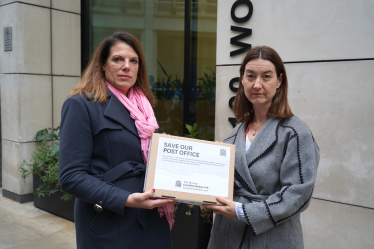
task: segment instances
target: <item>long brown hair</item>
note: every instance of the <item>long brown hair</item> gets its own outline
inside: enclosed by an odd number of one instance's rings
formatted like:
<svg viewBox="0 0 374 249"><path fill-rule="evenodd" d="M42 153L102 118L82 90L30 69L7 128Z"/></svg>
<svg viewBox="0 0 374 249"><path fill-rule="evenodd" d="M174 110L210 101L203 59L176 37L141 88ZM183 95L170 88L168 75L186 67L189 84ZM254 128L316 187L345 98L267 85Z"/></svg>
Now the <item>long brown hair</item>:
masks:
<svg viewBox="0 0 374 249"><path fill-rule="evenodd" d="M84 93L89 98L102 103L106 101L107 97L107 89L105 75L103 67L109 57L112 46L122 41L132 47L139 57L139 67L136 82L134 86L136 90L140 90L147 98L153 107L155 105L156 101L150 87L147 76L144 55L139 41L132 35L124 31L117 31L112 34L105 37L96 50L89 64L83 73L79 85L68 95L70 96Z"/></svg>
<svg viewBox="0 0 374 249"><path fill-rule="evenodd" d="M263 59L272 62L275 67L276 72L278 79L282 74L282 82L280 86L277 90L272 100L272 103L268 111L268 117L274 117L278 119L291 117L293 114L289 106L287 96L288 87L288 83L287 76L283 61L275 50L269 47L265 46L257 46L248 51L240 67L240 77L239 88L234 101L233 106L233 110L236 118L238 122L252 122L254 118L254 112L252 103L249 101L245 95L244 88L242 84L242 80L244 75L245 67L249 61L256 59Z"/></svg>

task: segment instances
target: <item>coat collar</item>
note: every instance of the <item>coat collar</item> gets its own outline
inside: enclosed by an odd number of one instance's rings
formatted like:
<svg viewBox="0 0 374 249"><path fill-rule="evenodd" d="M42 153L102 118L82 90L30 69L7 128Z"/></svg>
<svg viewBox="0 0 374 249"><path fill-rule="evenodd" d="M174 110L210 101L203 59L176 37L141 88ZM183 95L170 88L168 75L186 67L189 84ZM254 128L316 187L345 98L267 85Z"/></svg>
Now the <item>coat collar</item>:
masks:
<svg viewBox="0 0 374 249"><path fill-rule="evenodd" d="M236 153L235 159L236 161L236 173L239 181L246 184L247 190L253 194L258 194L258 193L252 178L248 169L249 169L256 160L266 153L265 152L273 146L277 139L277 131L280 120L271 117L264 125L255 138L252 143L247 153L245 151L245 142L246 144L245 132L248 124L241 125L237 132L236 139L235 137Z"/></svg>
<svg viewBox="0 0 374 249"><path fill-rule="evenodd" d="M254 162L263 155L265 154L265 152L273 146L277 139L277 132L280 121L280 120L270 117L264 125L260 130L255 138L252 143L246 155L247 162L248 168L251 167ZM245 132L244 135L245 137Z"/></svg>
<svg viewBox="0 0 374 249"><path fill-rule="evenodd" d="M107 97L108 105L107 105L105 110L104 111L104 116L120 124L125 128L135 135L139 136L135 125L133 125L134 121L131 117L130 113L127 109L119 100L110 90L108 90Z"/></svg>
<svg viewBox="0 0 374 249"><path fill-rule="evenodd" d="M235 157L235 169L236 177L249 192L253 194L257 194L257 191L254 183L247 166L248 164L246 159L245 146L245 131L247 126L248 125L244 124L239 127L239 129L236 134L235 141L236 148Z"/></svg>

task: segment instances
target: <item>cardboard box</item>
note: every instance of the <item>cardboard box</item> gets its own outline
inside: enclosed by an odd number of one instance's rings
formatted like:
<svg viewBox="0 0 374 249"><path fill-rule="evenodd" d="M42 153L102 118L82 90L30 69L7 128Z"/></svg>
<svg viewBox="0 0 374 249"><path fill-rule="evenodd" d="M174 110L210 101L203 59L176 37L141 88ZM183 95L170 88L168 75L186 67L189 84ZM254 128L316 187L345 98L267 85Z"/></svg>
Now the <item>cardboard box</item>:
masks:
<svg viewBox="0 0 374 249"><path fill-rule="evenodd" d="M216 200L216 193L230 200L233 200L234 173L235 157L235 145L174 136L163 134L153 133L152 140L150 146L148 163L144 191L155 189L154 198L170 198L174 199L178 202L197 205L206 204L218 204Z"/></svg>

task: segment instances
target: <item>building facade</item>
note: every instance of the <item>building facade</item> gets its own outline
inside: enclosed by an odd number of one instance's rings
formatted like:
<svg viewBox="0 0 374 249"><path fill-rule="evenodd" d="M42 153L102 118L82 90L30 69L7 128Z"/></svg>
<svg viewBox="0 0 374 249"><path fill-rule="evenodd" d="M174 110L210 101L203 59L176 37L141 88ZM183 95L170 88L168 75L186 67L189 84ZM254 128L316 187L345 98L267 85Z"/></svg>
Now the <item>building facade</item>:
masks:
<svg viewBox="0 0 374 249"><path fill-rule="evenodd" d="M374 243L374 156L372 152L374 137L371 127L374 123L374 108L371 102L374 91L374 2L367 0L345 1L318 1L296 0L286 1L234 0L27 0L22 1L0 0L0 47L2 190L4 196L21 202L32 201L32 178L23 179L17 167L24 159L29 160L37 145L33 140L36 130L59 126L61 106L67 95L78 82L91 54L105 36L116 30L127 30L140 40L145 53L150 84L159 101L155 109L161 131L181 136L186 133L185 125L195 123L201 139L222 141L236 123L230 106L238 86L239 68L245 50L252 46L267 45L277 50L285 63L289 79L289 99L292 111L310 127L320 147L321 157L316 184L311 205L302 215L306 248L372 248Z"/></svg>

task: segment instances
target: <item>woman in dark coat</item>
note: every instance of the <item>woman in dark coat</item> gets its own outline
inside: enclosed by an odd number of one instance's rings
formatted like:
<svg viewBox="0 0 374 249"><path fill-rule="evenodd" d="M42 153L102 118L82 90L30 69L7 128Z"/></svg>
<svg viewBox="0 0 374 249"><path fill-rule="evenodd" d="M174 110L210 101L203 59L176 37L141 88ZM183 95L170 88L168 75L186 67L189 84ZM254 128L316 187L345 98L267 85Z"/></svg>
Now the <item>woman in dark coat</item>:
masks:
<svg viewBox="0 0 374 249"><path fill-rule="evenodd" d="M211 206L217 215L212 230L208 249L230 249L234 248L267 249L303 249L303 238L300 217L300 213L308 207L312 196L319 160L319 149L311 133L306 124L292 114L287 98L287 77L284 65L277 52L266 46L252 48L246 55L240 67L240 85L234 103L234 112L237 119L240 123L232 131L223 142L236 145L234 192L234 201L229 201L220 197L216 198L224 206Z"/></svg>
<svg viewBox="0 0 374 249"><path fill-rule="evenodd" d="M173 204L174 200L151 200L154 190L142 194L146 168L147 149L151 135L158 126L151 106L155 101L148 83L143 53L140 44L132 35L125 32L116 32L104 39L95 52L92 60L83 75L79 86L74 89L62 107L62 118L60 128L60 141L59 172L61 188L76 197L74 214L75 220L77 244L78 249L97 248L121 249L126 248L171 248L170 229L166 216L170 217L167 212L158 211L157 207Z"/></svg>

